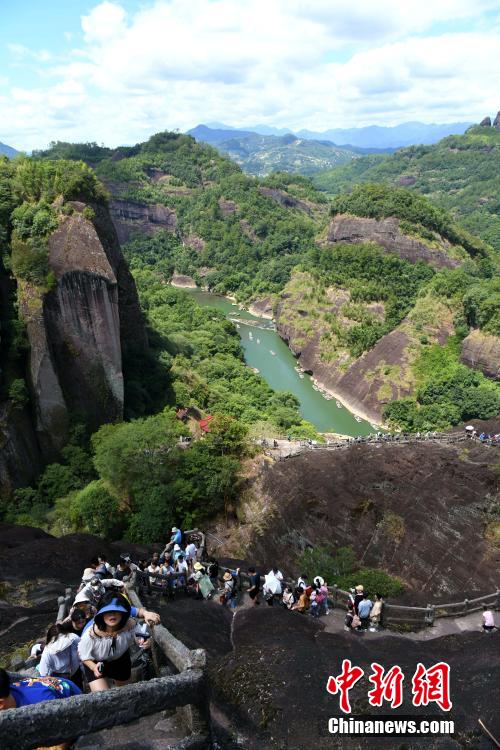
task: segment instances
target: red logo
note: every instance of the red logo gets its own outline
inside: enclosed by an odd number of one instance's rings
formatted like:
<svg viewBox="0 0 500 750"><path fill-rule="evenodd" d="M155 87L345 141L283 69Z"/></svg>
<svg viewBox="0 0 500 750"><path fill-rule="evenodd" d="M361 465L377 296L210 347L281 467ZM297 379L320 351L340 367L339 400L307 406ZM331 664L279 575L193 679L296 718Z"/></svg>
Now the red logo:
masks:
<svg viewBox="0 0 500 750"><path fill-rule="evenodd" d="M327 692L334 695L340 692L340 708L345 713L351 713L351 706L349 700L349 692L352 688L364 675L364 670L356 666L352 667L350 659L344 659L342 665L342 673L336 677L330 676L327 683Z"/></svg>

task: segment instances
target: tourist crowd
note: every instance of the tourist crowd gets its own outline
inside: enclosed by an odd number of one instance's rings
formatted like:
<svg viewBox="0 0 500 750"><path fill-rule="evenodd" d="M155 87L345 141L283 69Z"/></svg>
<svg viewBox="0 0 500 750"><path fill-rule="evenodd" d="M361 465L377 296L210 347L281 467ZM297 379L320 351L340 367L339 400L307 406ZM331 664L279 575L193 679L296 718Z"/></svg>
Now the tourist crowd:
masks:
<svg viewBox="0 0 500 750"><path fill-rule="evenodd" d="M149 560L140 558L135 564L128 553L122 553L116 567L112 567L104 555L92 559L83 571L81 583L66 618L49 626L44 644L36 644L32 651L32 657L36 658L39 677L11 678L4 669L0 669L0 710L76 695L82 692L86 684L91 692L107 690L111 679L117 687L127 684L132 676L131 648L146 655L151 646L152 628L161 621L158 613L131 605L126 584L137 585L141 590L156 591L171 599L180 591L206 601L217 595L221 605L235 610L241 593L241 577L248 579L247 593L252 606L259 606L262 598L270 606L277 606L317 618L329 615L329 593L326 580L318 575L310 582L304 573L294 583L286 582L280 568L274 567L264 576L252 565L244 574L240 569L220 568L215 557L203 562L199 559L200 551L193 540L185 541L182 531L173 526L170 540L161 554L155 552ZM377 631L381 626L384 602L379 592L371 598L361 583L349 591L343 628L348 631ZM492 610L485 606L483 613L483 630L488 633L496 629Z"/></svg>

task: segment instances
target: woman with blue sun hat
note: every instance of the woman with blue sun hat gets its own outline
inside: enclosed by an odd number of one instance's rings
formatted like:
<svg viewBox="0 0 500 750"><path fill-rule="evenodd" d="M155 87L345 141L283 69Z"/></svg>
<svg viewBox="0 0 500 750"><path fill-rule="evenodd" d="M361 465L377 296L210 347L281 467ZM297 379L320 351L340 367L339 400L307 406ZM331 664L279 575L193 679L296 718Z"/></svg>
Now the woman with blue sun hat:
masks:
<svg viewBox="0 0 500 750"><path fill-rule="evenodd" d="M157 624L161 618L155 613L133 607L123 594L110 592L105 598L98 612L85 628L78 646L78 654L84 666L86 676L91 692L98 692L109 688L108 679L113 679L117 687L124 685L130 680L131 672L130 647L134 641L136 625L135 617L142 617L150 624Z"/></svg>

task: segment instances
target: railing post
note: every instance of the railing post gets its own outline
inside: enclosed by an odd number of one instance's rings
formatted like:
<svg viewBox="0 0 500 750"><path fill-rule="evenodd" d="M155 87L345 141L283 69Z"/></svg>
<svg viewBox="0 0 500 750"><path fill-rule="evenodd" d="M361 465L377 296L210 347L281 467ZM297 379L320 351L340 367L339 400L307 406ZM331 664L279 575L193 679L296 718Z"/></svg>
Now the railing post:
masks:
<svg viewBox="0 0 500 750"><path fill-rule="evenodd" d="M500 609L500 589L497 589L496 594L496 602L495 607L496 609Z"/></svg>
<svg viewBox="0 0 500 750"><path fill-rule="evenodd" d="M464 609L467 613L469 606L469 600L466 598L464 601Z"/></svg>

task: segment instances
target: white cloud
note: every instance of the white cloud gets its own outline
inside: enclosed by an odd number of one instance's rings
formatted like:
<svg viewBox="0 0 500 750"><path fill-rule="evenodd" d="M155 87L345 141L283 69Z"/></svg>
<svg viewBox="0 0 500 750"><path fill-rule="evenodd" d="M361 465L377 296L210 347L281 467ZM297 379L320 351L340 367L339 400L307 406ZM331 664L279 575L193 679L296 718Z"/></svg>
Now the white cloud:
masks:
<svg viewBox="0 0 500 750"><path fill-rule="evenodd" d="M39 147L56 138L105 141L111 145L136 142L157 131L168 128L187 129L198 122L219 120L244 126L260 122L294 128L326 129L335 126L391 124L408 120L441 121L476 119L496 110L500 62L498 55L498 20L485 29L484 12L497 8L497 0L405 0L356 0L247 0L243 3L226 0L158 0L129 16L117 2L101 2L82 18L83 37L63 61L48 66L40 87L4 89L7 105L0 101L1 141L11 137L26 148ZM471 28L469 32L437 33L450 18ZM11 53L19 59L42 54L14 45Z"/></svg>

